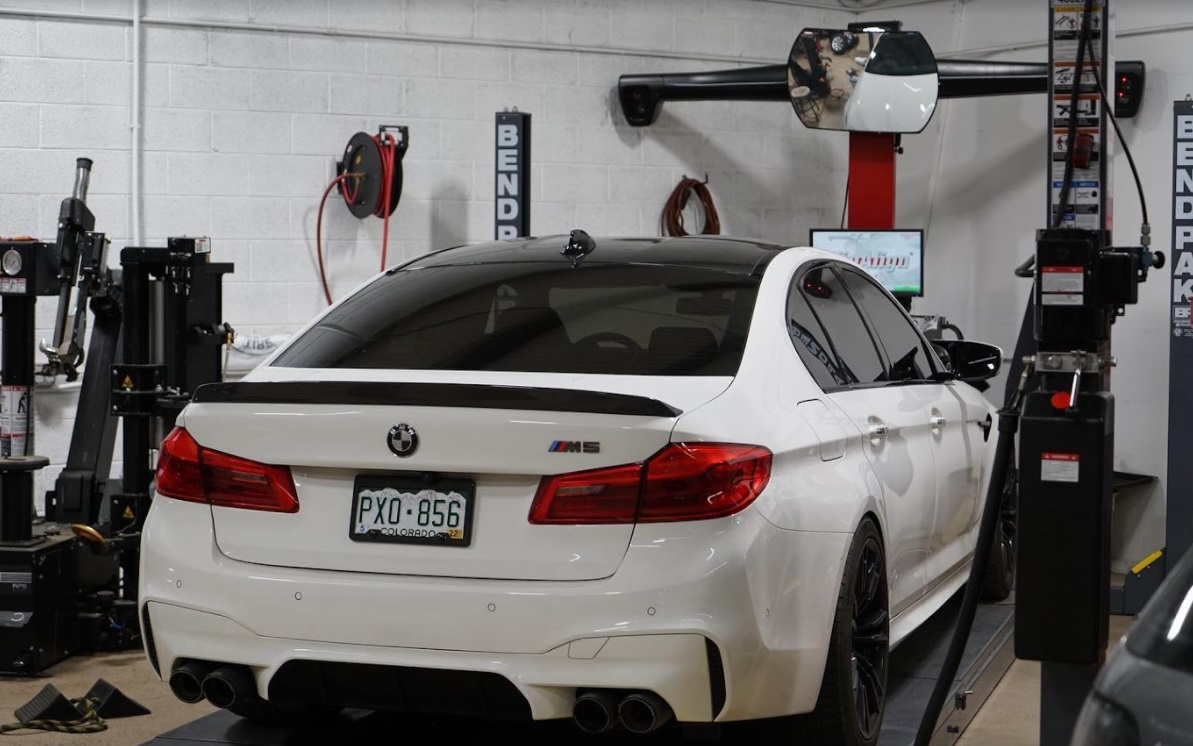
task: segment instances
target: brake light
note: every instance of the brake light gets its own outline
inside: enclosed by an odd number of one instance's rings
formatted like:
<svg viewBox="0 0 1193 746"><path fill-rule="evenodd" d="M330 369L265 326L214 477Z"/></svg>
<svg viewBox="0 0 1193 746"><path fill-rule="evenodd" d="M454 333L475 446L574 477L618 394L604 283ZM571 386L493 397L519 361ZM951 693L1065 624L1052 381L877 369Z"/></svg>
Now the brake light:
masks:
<svg viewBox="0 0 1193 746"><path fill-rule="evenodd" d="M672 444L648 461L638 517L639 522L658 522L716 518L731 515L746 507L762 492L769 480L772 457L770 450L754 446L700 443Z"/></svg>
<svg viewBox="0 0 1193 746"><path fill-rule="evenodd" d="M536 524L611 524L634 523L641 485L642 464L629 465L546 477L542 480L531 509L530 522Z"/></svg>
<svg viewBox="0 0 1193 746"><path fill-rule="evenodd" d="M163 442L156 475L156 492L164 496L216 506L291 513L297 512L299 508L294 482L288 467L264 464L199 446L184 428L175 428Z"/></svg>
<svg viewBox="0 0 1193 746"><path fill-rule="evenodd" d="M768 449L747 445L699 443L671 444L643 463L544 477L541 481L528 518L532 524L617 524L683 521L709 519L731 515L745 508L762 492L769 480L772 456Z"/></svg>

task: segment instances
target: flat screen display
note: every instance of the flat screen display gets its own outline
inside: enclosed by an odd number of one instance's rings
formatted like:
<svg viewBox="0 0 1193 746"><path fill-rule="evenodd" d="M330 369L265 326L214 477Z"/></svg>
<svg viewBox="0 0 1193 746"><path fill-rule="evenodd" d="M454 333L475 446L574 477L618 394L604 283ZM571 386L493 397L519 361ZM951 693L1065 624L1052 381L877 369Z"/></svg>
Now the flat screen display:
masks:
<svg viewBox="0 0 1193 746"><path fill-rule="evenodd" d="M856 230L812 229L810 241L812 247L836 253L856 262L865 269L890 292L897 296L923 297L923 230Z"/></svg>

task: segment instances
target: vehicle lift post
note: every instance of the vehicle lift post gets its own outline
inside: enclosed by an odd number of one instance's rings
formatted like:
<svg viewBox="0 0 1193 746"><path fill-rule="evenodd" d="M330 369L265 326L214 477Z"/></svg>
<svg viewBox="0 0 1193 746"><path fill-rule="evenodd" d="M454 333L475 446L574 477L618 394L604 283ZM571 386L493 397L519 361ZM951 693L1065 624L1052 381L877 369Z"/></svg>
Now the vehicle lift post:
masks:
<svg viewBox="0 0 1193 746"><path fill-rule="evenodd" d="M136 549L150 502L156 450L199 385L222 381L219 349L231 340L233 329L222 321L222 276L233 271L232 263L210 263L210 243L206 238L171 237L165 247L128 247L121 251L122 281L126 320L122 338L123 361L110 367L111 413L123 418L124 468L121 493L112 496L113 529L136 537ZM139 577L139 551L128 551L121 555L126 597L136 602Z"/></svg>
<svg viewBox="0 0 1193 746"><path fill-rule="evenodd" d="M1128 305L1138 302L1138 284L1146 280L1148 269L1163 266L1164 257L1147 249L1149 228L1144 226L1141 246L1114 248L1109 230L1111 205L1109 157L1076 164L1076 148L1057 144L1056 130L1065 129L1065 141L1076 144L1079 131L1098 155L1111 153L1105 106L1096 97L1097 115L1081 121L1053 104L1099 93L1096 83L1085 83L1080 70L1092 70L1102 80L1102 90L1113 90L1103 62L1110 60L1110 0L1093 0L1091 13L1082 13L1081 30L1067 35L1053 24L1057 14L1072 10L1049 7L1050 61L1056 70L1077 63L1078 72L1067 90L1059 90L1053 75L1048 98L1048 228L1038 232L1035 258L1034 319L1035 353L1023 362L1036 381L1024 398L1019 441L1019 541L1016 584L1015 649L1017 658L1042 662L1040 746L1067 746L1082 705L1105 658L1108 643L1110 539L1114 452L1114 400L1110 387L1112 325ZM1096 202L1069 200L1073 181L1093 182L1099 196Z"/></svg>

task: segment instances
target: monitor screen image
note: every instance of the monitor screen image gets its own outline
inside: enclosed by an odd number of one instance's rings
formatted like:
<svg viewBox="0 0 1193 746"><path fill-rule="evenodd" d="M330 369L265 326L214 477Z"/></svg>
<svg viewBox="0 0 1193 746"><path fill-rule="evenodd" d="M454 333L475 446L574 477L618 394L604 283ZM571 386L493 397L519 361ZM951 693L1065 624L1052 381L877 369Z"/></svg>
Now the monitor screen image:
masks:
<svg viewBox="0 0 1193 746"><path fill-rule="evenodd" d="M923 293L923 232L919 230L861 230L813 229L811 233L811 246L841 255L855 262L865 269L893 295L921 297Z"/></svg>

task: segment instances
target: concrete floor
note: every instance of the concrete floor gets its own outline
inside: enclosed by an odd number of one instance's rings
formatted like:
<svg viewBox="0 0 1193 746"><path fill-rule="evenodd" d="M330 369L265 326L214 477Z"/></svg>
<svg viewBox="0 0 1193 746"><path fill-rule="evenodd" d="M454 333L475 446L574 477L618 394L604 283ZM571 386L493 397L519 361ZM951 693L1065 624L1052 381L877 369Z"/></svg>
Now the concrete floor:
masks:
<svg viewBox="0 0 1193 746"><path fill-rule="evenodd" d="M22 746L63 746L68 743L83 746L137 746L164 732L215 711L209 704L183 704L172 695L167 685L155 677L142 651L72 657L51 668L46 678L18 678L0 679L0 718L4 723L17 722L13 711L36 696L46 684L52 684L67 698L82 697L99 678L104 679L150 710L151 715L108 720L108 730L90 734L68 734L23 730L0 738Z"/></svg>
<svg viewBox="0 0 1193 746"><path fill-rule="evenodd" d="M1037 746L1039 742L1040 703L1039 699L1040 663L1016 660L1004 676L984 707L978 713L958 742L957 746ZM1132 617L1110 616L1110 651L1114 648L1132 621Z"/></svg>
<svg viewBox="0 0 1193 746"><path fill-rule="evenodd" d="M67 743L84 746L137 746L163 733L214 711L210 704L183 704L174 698L166 685L155 678L143 654L138 652L73 657L50 669L48 678L8 679L0 683L0 717L4 722L15 721L13 711L33 698L49 682L69 698L83 696L100 677L150 709L152 715L108 720L109 730L100 733L80 735L26 731L18 732L13 743L29 746L62 746ZM1016 660L990 698L958 742L958 746L1036 746L1038 741L1039 705L1039 664ZM1127 617L1111 617L1111 646L1117 642L1132 620Z"/></svg>

